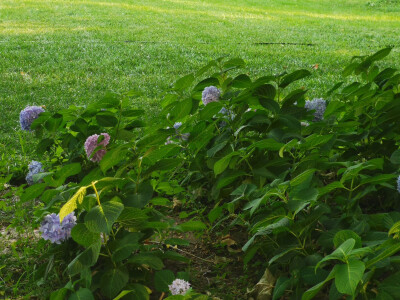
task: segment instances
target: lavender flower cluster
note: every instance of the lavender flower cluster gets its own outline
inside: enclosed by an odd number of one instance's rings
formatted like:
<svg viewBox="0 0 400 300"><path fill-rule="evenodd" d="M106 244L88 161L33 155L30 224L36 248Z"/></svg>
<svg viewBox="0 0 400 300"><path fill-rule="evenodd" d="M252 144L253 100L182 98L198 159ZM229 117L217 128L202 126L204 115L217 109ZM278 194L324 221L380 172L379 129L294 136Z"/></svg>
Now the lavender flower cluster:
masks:
<svg viewBox="0 0 400 300"><path fill-rule="evenodd" d="M186 293L190 288L190 283L184 280L180 279L175 279L172 283L172 284L168 286L170 291L172 295L185 295Z"/></svg>
<svg viewBox="0 0 400 300"><path fill-rule="evenodd" d="M37 119L40 113L44 112L44 110L42 107L38 106L28 106L20 112L20 123L22 130L30 130L31 125L34 120Z"/></svg>
<svg viewBox="0 0 400 300"><path fill-rule="evenodd" d="M49 240L53 243L59 244L63 241L67 240L71 236L71 232L72 228L76 225L76 218L73 211L65 217L60 224L60 219L58 214L53 213L46 216L40 226L39 230L42 234L42 239Z"/></svg>
<svg viewBox="0 0 400 300"><path fill-rule="evenodd" d="M326 109L326 102L324 99L320 98L316 98L311 101L307 100L304 107L309 111L311 110L315 110L314 114L314 118L313 121L319 121L323 120L323 116Z"/></svg>
<svg viewBox="0 0 400 300"><path fill-rule="evenodd" d="M397 189L400 194L400 175L397 180Z"/></svg>
<svg viewBox="0 0 400 300"><path fill-rule="evenodd" d="M218 102L221 93L219 89L214 86L209 86L204 89L202 93L202 101L204 105L206 105L212 102Z"/></svg>
<svg viewBox="0 0 400 300"><path fill-rule="evenodd" d="M27 180L28 185L32 185L34 183L33 179L33 175L40 173L44 171L41 163L37 161L33 161L28 165L28 169L29 171L26 177L26 182Z"/></svg>
<svg viewBox="0 0 400 300"><path fill-rule="evenodd" d="M95 134L87 138L84 145L84 148L88 158L90 158L91 161L95 162L99 162L107 152L105 148L106 145L108 145L110 138L109 134L105 133L101 133L101 135L105 137L104 138L100 143L98 143L98 139L100 135ZM91 157L92 153L98 146L103 146L101 149L97 150L95 154Z"/></svg>

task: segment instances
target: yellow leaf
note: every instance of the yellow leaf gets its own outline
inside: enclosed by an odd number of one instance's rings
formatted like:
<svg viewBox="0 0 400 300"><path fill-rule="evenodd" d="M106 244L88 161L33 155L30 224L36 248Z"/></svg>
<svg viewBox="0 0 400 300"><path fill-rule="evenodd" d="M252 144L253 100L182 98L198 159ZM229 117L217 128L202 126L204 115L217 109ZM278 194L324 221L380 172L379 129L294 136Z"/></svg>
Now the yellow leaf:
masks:
<svg viewBox="0 0 400 300"><path fill-rule="evenodd" d="M65 216L66 216L74 211L77 207L77 203L81 204L86 194L86 191L87 187L85 186L86 187L82 187L73 195L71 199L66 202L60 210L59 217L61 223Z"/></svg>

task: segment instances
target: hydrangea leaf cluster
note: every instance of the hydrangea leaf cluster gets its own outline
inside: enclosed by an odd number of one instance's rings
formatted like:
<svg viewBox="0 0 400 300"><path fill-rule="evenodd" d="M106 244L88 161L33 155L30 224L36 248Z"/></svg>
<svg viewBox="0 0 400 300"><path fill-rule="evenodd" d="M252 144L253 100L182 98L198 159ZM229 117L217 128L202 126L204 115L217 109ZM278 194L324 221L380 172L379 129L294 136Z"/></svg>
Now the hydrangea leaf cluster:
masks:
<svg viewBox="0 0 400 300"><path fill-rule="evenodd" d="M176 279L171 283L172 284L168 286L170 291L172 295L185 295L186 293L190 288L190 283L184 280L180 279Z"/></svg>
<svg viewBox="0 0 400 300"><path fill-rule="evenodd" d="M182 122L176 122L173 126L177 134L175 137L176 138L178 138L183 141L188 141L189 137L190 137L190 133L180 133L179 129L182 125ZM174 137L169 136L166 141L165 144L165 145L172 144L174 143L173 138Z"/></svg>
<svg viewBox="0 0 400 300"><path fill-rule="evenodd" d="M31 125L34 120L38 118L39 114L45 111L42 107L38 106L28 106L20 112L20 123L22 130L31 130Z"/></svg>
<svg viewBox="0 0 400 300"><path fill-rule="evenodd" d="M30 161L32 162L28 165L28 169L29 171L26 177L26 180L29 185L31 185L35 182L33 180L33 175L43 172L45 172L41 163L37 161Z"/></svg>
<svg viewBox="0 0 400 300"><path fill-rule="evenodd" d="M101 133L100 135L95 134L91 136L88 137L85 142L84 147L86 154L89 159L94 162L99 162L107 152L105 148L106 145L108 145L110 138L109 134L105 133ZM100 149L99 149L91 156L94 150L100 146L104 146ZM101 135L105 137L104 138L101 142L98 142L98 140Z"/></svg>
<svg viewBox="0 0 400 300"><path fill-rule="evenodd" d="M53 243L59 244L64 241L70 238L72 229L76 224L76 218L73 211L65 217L60 224L60 219L58 214L53 213L46 216L40 226L39 230L42 234L43 239L51 241Z"/></svg>
<svg viewBox="0 0 400 300"><path fill-rule="evenodd" d="M204 105L206 105L212 102L218 102L221 93L219 89L217 87L213 86L209 86L204 89L202 93L202 101Z"/></svg>
<svg viewBox="0 0 400 300"><path fill-rule="evenodd" d="M326 102L324 99L320 98L316 98L311 101L307 100L304 107L309 111L311 110L315 110L314 114L314 118L313 121L319 121L323 120L323 116L326 109Z"/></svg>

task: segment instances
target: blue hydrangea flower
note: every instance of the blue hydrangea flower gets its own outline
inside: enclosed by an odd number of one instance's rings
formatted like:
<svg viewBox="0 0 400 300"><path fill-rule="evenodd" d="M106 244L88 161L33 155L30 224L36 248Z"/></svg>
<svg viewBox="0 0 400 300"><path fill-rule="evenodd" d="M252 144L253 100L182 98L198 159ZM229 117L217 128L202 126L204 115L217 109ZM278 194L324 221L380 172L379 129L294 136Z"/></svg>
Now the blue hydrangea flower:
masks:
<svg viewBox="0 0 400 300"><path fill-rule="evenodd" d="M229 110L224 107L219 111L219 114L222 114L229 118L232 122L236 116L233 112L232 110Z"/></svg>
<svg viewBox="0 0 400 300"><path fill-rule="evenodd" d="M173 126L175 130L177 130L182 126L182 122L176 122Z"/></svg>
<svg viewBox="0 0 400 300"><path fill-rule="evenodd" d="M219 89L214 86L209 86L204 89L202 93L202 101L204 105L206 105L211 102L218 102L221 93Z"/></svg>
<svg viewBox="0 0 400 300"><path fill-rule="evenodd" d="M39 230L42 234L43 239L51 241L53 243L59 244L64 241L70 238L72 229L76 224L76 218L73 211L65 217L60 224L60 219L58 214L53 213L46 216L40 226Z"/></svg>
<svg viewBox="0 0 400 300"><path fill-rule="evenodd" d="M307 100L304 107L309 111L311 110L315 110L314 114L314 118L313 121L319 121L323 120L323 116L326 109L326 102L324 99L320 98L316 98L311 101Z"/></svg>
<svg viewBox="0 0 400 300"><path fill-rule="evenodd" d="M29 185L31 185L34 183L33 180L33 175L43 172L44 172L43 168L41 163L37 161L33 161L28 165L28 169L29 171L26 177L26 180Z"/></svg>
<svg viewBox="0 0 400 300"><path fill-rule="evenodd" d="M22 130L30 130L31 125L34 120L38 117L40 113L44 112L44 110L42 107L38 106L29 106L20 112L20 123Z"/></svg>
<svg viewBox="0 0 400 300"><path fill-rule="evenodd" d="M400 175L397 180L397 189L400 194Z"/></svg>

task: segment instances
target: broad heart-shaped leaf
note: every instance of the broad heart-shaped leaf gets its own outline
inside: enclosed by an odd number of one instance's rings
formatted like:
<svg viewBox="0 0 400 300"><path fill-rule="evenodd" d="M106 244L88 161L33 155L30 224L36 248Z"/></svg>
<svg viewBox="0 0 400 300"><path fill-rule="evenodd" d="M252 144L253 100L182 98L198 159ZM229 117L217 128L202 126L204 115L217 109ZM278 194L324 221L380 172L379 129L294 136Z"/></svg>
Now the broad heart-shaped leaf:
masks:
<svg viewBox="0 0 400 300"><path fill-rule="evenodd" d="M129 232L121 239L116 240L110 243L109 247L112 254L112 258L114 262L119 262L127 258L131 255L133 251L138 249L139 247L139 240L142 236L142 234L138 232Z"/></svg>
<svg viewBox="0 0 400 300"><path fill-rule="evenodd" d="M164 265L161 259L157 256L153 254L149 253L139 253L128 259L127 263L128 263L140 266L146 265L154 269L155 270L161 270L164 266Z"/></svg>
<svg viewBox="0 0 400 300"><path fill-rule="evenodd" d="M155 273L154 280L154 285L157 291L162 292L168 292L169 290L168 285L169 285L173 282L175 278L174 273L170 270L161 270L163 271L158 271Z"/></svg>
<svg viewBox="0 0 400 300"><path fill-rule="evenodd" d="M86 227L93 232L102 232L107 234L110 232L113 225L121 213L124 207L124 204L114 201L104 202L101 206L96 206L92 208L84 218Z"/></svg>
<svg viewBox="0 0 400 300"><path fill-rule="evenodd" d="M104 295L110 298L117 296L120 291L124 288L127 283L129 279L129 274L126 268L125 267L122 267L118 268L113 268L106 271L104 273L101 279L101 290Z"/></svg>
<svg viewBox="0 0 400 300"><path fill-rule="evenodd" d="M326 283L335 277L336 269L337 267L335 266L325 280L321 282L309 289L303 294L301 299L304 300L309 300L315 297L318 293L323 287Z"/></svg>
<svg viewBox="0 0 400 300"><path fill-rule="evenodd" d="M302 79L311 75L311 72L307 70L303 69L299 69L301 70L297 70L289 74L285 75L279 85L279 87L284 88L290 84L291 83L298 80Z"/></svg>
<svg viewBox="0 0 400 300"><path fill-rule="evenodd" d="M356 289L363 276L365 269L365 264L361 261L353 259L349 259L346 264L337 265L336 270L335 279L335 283L337 290L341 293L350 295L355 296Z"/></svg>
<svg viewBox="0 0 400 300"><path fill-rule="evenodd" d="M24 203L30 200L32 200L38 197L42 194L45 189L47 185L46 183L37 183L39 184L35 184L27 188L22 195L20 199L21 202Z"/></svg>
<svg viewBox="0 0 400 300"><path fill-rule="evenodd" d="M90 246L76 257L67 267L69 275L72 276L77 274L81 272L84 268L93 266L97 261L99 254L101 246L101 241L98 241Z"/></svg>
<svg viewBox="0 0 400 300"><path fill-rule="evenodd" d="M104 156L100 162L100 168L104 174L107 170L116 165L124 159L126 158L126 154L128 153L128 150L125 145L121 145L116 148L112 149L112 150L107 152Z"/></svg>
<svg viewBox="0 0 400 300"><path fill-rule="evenodd" d="M75 242L85 247L88 247L94 243L98 242L101 238L99 233L96 233L89 231L84 223L78 223L72 228L71 232L71 236Z"/></svg>
<svg viewBox="0 0 400 300"><path fill-rule="evenodd" d="M325 256L322 260L319 261L315 268L316 270L320 265L320 264L326 261L331 260L337 259L338 260L343 260L349 255L351 251L354 247L356 242L353 238L350 238L344 242L333 252L329 255Z"/></svg>
<svg viewBox="0 0 400 300"><path fill-rule="evenodd" d="M94 300L94 297L91 291L92 290L90 290L86 288L80 288L80 289L72 294L71 295L68 299L69 300Z"/></svg>
<svg viewBox="0 0 400 300"><path fill-rule="evenodd" d="M84 187L80 187L76 193L71 197L71 199L67 201L60 210L59 215L60 221L61 223L64 218L64 217L73 212L77 207L77 203L82 204L82 202L86 194L87 187L86 186Z"/></svg>

